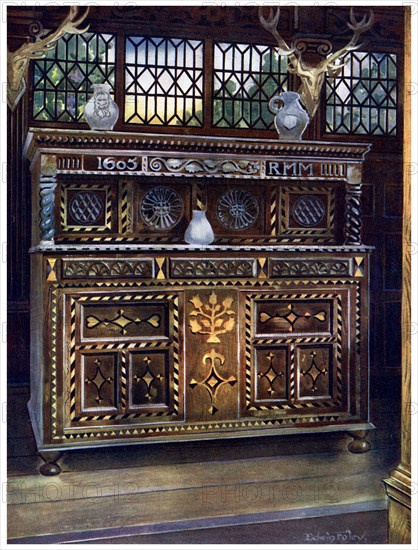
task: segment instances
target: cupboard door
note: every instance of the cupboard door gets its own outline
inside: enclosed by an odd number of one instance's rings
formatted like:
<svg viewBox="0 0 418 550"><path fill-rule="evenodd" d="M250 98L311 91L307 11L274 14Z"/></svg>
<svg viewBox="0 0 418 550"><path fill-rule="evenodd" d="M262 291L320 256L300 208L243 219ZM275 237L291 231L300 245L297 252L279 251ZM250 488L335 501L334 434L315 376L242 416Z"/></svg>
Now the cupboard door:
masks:
<svg viewBox="0 0 418 550"><path fill-rule="evenodd" d="M241 355L244 359L245 385L241 389L241 416L265 416L274 418L304 415L336 414L346 416L357 414L355 397L352 401L354 406L350 405L350 392L358 392L359 378L357 367L360 363L356 348L356 327L357 319L356 298L357 286L347 285L323 289L289 289L285 291L243 292L240 302L241 316L245 321L242 331Z"/></svg>
<svg viewBox="0 0 418 550"><path fill-rule="evenodd" d="M184 374L180 335L183 329L179 313L183 306L182 293L160 291L144 292L135 292L123 290L87 291L69 289L64 291L66 326L64 339L67 343L63 368L63 376L67 397L64 409L64 429L70 432L72 428L129 424L129 425L172 421L180 421L184 418L183 389Z"/></svg>

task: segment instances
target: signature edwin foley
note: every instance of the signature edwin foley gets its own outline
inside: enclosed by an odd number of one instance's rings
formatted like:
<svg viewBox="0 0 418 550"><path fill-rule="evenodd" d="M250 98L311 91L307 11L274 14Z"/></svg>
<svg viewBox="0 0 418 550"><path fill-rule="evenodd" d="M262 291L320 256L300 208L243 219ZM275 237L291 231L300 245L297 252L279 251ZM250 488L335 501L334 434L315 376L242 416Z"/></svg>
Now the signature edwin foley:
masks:
<svg viewBox="0 0 418 550"><path fill-rule="evenodd" d="M304 541L308 543L323 543L327 544L336 543L344 543L342 544L351 543L366 543L366 534L361 535L355 534L350 530L349 529L334 533L330 533L327 531L324 533L316 532L318 533L305 533L304 537Z"/></svg>

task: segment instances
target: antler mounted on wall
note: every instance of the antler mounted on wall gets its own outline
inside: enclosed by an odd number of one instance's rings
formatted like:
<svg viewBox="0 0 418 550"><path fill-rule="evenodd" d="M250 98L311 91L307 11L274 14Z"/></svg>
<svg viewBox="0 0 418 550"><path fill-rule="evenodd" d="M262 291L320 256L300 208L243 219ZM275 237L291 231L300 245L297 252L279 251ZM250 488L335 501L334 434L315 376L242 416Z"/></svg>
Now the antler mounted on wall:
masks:
<svg viewBox="0 0 418 550"><path fill-rule="evenodd" d="M342 48L324 59L315 66L303 61L301 54L296 48L290 47L288 45L278 32L277 28L280 16L280 9L279 7L274 15L272 8L267 18L262 15L262 6L259 9L259 20L263 27L273 35L279 46L279 55L288 57L288 72L295 74L300 78L301 84L298 93L300 94L302 103L308 112L311 119L315 114L319 104L321 90L325 77L325 73L334 78L340 74L345 64L340 62L341 58L348 52L359 49L362 46L358 42L360 35L370 29L374 21L374 15L372 10L367 18L366 14L360 21L356 19L353 8L351 8L350 15L350 22L347 22L347 26L353 31L353 35L350 41Z"/></svg>
<svg viewBox="0 0 418 550"><path fill-rule="evenodd" d="M88 6L82 15L79 15L80 8L76 6L71 6L67 16L57 29L46 36L32 43L24 44L14 52L8 52L7 85L7 99L10 109L14 110L26 89L26 85L25 76L31 59L39 59L45 56L46 52L54 48L57 40L66 34L82 34L88 30L89 25L83 28L78 28L87 16L90 8Z"/></svg>

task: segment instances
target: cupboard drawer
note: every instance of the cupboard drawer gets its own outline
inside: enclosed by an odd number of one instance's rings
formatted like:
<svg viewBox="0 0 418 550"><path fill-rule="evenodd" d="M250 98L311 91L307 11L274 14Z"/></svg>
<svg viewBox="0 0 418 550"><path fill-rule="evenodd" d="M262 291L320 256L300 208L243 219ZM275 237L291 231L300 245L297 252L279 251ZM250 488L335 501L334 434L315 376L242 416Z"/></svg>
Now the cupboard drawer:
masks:
<svg viewBox="0 0 418 550"><path fill-rule="evenodd" d="M150 300L127 302L121 299L114 306L105 302L98 304L93 301L88 301L84 303L80 303L76 313L78 320L78 335L79 341L110 341L122 339L136 340L147 339L163 339L169 336L168 320L169 316L169 306L167 300Z"/></svg>

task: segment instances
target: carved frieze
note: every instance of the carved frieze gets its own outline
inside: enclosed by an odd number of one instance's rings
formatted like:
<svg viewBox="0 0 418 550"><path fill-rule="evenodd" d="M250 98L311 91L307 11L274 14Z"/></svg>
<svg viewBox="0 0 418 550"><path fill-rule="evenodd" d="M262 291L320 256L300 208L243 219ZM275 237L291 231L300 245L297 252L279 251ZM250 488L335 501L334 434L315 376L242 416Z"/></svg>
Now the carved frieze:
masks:
<svg viewBox="0 0 418 550"><path fill-rule="evenodd" d="M310 277L319 276L327 276L331 275L336 276L345 276L350 275L351 269L351 264L350 260L341 259L335 260L318 260L314 259L300 260L285 260L271 259L269 263L270 271L270 277L293 277L306 276Z"/></svg>
<svg viewBox="0 0 418 550"><path fill-rule="evenodd" d="M149 157L148 162L148 171L162 174L166 173L173 174L196 175L220 175L224 176L233 175L238 175L243 176L247 175L252 176L260 174L261 163L257 161L241 160L210 159L212 158L202 159L178 158Z"/></svg>
<svg viewBox="0 0 418 550"><path fill-rule="evenodd" d="M214 277L253 277L255 269L255 260L227 259L172 259L170 262L170 275L174 278Z"/></svg>
<svg viewBox="0 0 418 550"><path fill-rule="evenodd" d="M62 261L62 276L64 279L69 278L88 278L92 277L109 278L129 278L134 277L145 278L149 278L153 276L153 263L151 259L133 259L125 260L121 259L91 260L81 259L83 260L68 259L64 258Z"/></svg>

